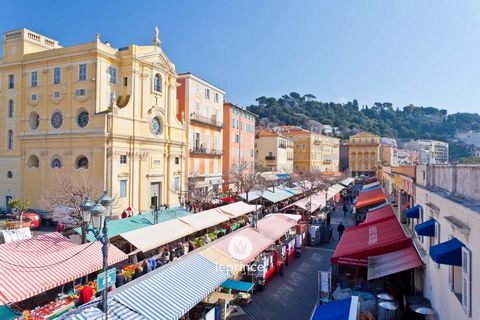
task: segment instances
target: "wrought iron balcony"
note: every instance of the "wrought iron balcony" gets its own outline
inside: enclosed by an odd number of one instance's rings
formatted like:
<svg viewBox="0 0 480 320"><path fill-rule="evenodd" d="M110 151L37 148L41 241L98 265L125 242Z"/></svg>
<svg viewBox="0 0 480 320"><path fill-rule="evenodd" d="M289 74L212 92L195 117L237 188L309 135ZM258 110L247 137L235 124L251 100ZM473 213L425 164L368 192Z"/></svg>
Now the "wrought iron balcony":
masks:
<svg viewBox="0 0 480 320"><path fill-rule="evenodd" d="M209 125L214 127L223 128L223 122L221 121L219 121L214 117L209 118L195 114L196 113L191 113L190 116L190 120L199 123Z"/></svg>
<svg viewBox="0 0 480 320"><path fill-rule="evenodd" d="M199 147L195 148L191 148L190 151L191 154L205 155L210 156L220 156L223 154L222 150L213 149L209 149L202 147Z"/></svg>
<svg viewBox="0 0 480 320"><path fill-rule="evenodd" d="M275 161L276 160L276 156L265 156L265 160L270 161Z"/></svg>

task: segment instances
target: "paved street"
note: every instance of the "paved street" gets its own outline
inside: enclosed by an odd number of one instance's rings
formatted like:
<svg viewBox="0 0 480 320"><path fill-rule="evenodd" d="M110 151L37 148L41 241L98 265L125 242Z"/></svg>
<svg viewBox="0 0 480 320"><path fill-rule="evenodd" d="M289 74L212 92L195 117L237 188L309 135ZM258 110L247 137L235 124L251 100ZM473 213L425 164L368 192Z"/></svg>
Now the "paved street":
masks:
<svg viewBox="0 0 480 320"><path fill-rule="evenodd" d="M284 269L284 276L276 276L267 286L263 292L257 292L254 296L253 302L248 306L243 308L247 315L231 318L236 320L289 319L309 319L311 313L316 301L317 279L317 271L322 270L329 270L330 266L330 258L333 253L333 249L321 248L307 248L301 258L296 260L290 265Z"/></svg>
<svg viewBox="0 0 480 320"><path fill-rule="evenodd" d="M336 231L337 225L341 220L347 227L352 224L351 215L344 218L341 204L339 205L333 215L331 220L334 231L334 240L329 244L324 244L319 247L307 247L301 258L295 259L293 263L284 269L284 276L276 276L263 292L257 292L254 296L253 302L249 306L242 308L246 315L232 317L233 320L263 320L275 319L296 320L309 319L310 315L313 310L316 301L317 281L317 271L330 270L330 258L333 254L336 245L338 240L338 235Z"/></svg>

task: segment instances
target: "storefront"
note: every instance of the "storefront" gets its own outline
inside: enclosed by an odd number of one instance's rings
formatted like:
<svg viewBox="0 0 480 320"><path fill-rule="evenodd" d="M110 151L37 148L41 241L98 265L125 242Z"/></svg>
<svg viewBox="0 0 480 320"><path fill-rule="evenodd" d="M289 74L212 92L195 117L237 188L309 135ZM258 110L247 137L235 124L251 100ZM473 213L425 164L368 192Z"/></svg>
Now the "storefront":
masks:
<svg viewBox="0 0 480 320"><path fill-rule="evenodd" d="M331 261L335 265L336 281L343 288L350 288L357 291L370 293L374 296L381 292L388 292L397 299L413 292L413 270L422 267L423 263L414 246L411 239L406 236L395 215L392 207L388 205L369 212L367 214L365 222L353 227L347 228L338 244Z"/></svg>

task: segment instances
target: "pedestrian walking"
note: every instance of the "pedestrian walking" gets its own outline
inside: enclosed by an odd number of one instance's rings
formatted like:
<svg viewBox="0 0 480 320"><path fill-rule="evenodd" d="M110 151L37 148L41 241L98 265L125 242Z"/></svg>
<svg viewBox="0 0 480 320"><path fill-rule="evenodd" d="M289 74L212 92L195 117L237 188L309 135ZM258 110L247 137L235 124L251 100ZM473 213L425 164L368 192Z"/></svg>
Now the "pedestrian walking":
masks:
<svg viewBox="0 0 480 320"><path fill-rule="evenodd" d="M348 208L346 203L344 203L343 208L344 216L345 218L348 211Z"/></svg>
<svg viewBox="0 0 480 320"><path fill-rule="evenodd" d="M342 236L344 231L345 231L345 227L341 221L337 228L337 231L339 235L339 240L340 240Z"/></svg>

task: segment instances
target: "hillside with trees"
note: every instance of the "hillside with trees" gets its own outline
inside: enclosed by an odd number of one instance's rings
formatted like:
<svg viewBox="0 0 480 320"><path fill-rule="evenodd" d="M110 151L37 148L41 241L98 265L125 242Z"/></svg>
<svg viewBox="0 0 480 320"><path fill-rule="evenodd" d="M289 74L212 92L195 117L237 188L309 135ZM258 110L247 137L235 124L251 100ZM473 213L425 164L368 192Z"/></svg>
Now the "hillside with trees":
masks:
<svg viewBox="0 0 480 320"><path fill-rule="evenodd" d="M247 109L259 116L257 124L261 127L270 127L276 125L295 125L307 128L320 124L326 124L339 128L339 137L345 138L360 131L367 131L384 137L420 139L434 139L444 141L449 141L453 138L456 131L480 131L480 115L475 113L462 113L448 114L447 110L430 107L409 105L402 108L394 107L392 103L386 102L376 102L370 106L365 105L360 106L356 99L345 103L324 102L318 101L314 95L308 94L302 95L292 92L279 98L262 96L256 99L257 104L248 106ZM452 145L451 155L453 159L468 156L468 147L457 143Z"/></svg>

